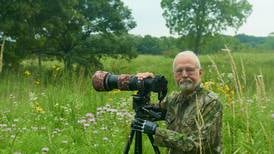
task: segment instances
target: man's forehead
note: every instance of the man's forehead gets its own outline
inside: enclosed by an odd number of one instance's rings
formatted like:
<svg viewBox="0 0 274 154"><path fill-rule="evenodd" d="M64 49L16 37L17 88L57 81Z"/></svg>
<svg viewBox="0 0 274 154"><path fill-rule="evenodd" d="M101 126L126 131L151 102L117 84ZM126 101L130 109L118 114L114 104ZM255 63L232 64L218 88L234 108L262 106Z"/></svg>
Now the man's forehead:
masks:
<svg viewBox="0 0 274 154"><path fill-rule="evenodd" d="M197 63L195 59L196 58L190 55L183 55L185 56L180 56L175 59L175 64L178 64L180 63L183 64L181 63L190 64L196 65Z"/></svg>

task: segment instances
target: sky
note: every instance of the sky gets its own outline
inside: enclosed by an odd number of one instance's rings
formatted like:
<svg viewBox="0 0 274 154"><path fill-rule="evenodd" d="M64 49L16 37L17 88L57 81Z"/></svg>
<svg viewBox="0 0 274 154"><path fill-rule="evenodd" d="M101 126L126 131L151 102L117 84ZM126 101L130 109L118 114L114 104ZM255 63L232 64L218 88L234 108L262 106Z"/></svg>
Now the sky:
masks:
<svg viewBox="0 0 274 154"><path fill-rule="evenodd" d="M142 35L143 36L148 34L154 36L171 36L168 29L165 25L165 20L162 15L162 10L160 6L161 0L122 0L125 4L132 12L132 14L137 24L137 26L129 32L132 34ZM253 10L251 15L247 19L245 23L241 26L237 32L230 30L225 31L224 34L231 35L240 34L244 34L256 36L267 36L269 33L274 32L274 0L248 0L253 6Z"/></svg>

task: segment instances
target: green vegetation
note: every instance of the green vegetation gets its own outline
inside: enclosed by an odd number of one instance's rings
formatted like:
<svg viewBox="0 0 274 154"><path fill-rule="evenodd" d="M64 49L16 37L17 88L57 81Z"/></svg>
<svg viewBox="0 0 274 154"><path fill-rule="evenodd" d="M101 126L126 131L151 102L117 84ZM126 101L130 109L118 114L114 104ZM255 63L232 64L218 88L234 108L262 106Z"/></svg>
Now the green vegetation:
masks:
<svg viewBox="0 0 274 154"><path fill-rule="evenodd" d="M132 46L127 33L131 29L137 25L133 20L130 10L119 0L88 0L61 0L57 1L53 0L43 1L39 0L35 1L14 1L0 0L0 40L6 39L6 44L3 58L4 60L3 66L6 68L10 67L15 68L23 60L29 58L38 57L40 67L43 60L52 59L56 59L63 63L67 71L71 71L74 65L78 65L78 68L82 68L89 70L91 65L99 68L101 65L99 60L102 55L106 56L122 56L130 58L136 56L132 50Z"/></svg>
<svg viewBox="0 0 274 154"><path fill-rule="evenodd" d="M130 122L133 116L131 97L132 92L113 91L109 92L95 92L91 85L90 77L85 76L83 72L73 73L68 76L63 73L64 68L61 64L51 62L41 71L36 67L30 66L31 62L27 62L22 69L15 71L6 71L0 74L0 153L38 153L42 152L55 153L122 153L130 128ZM274 149L273 145L274 139L273 133L274 127L273 123L274 105L273 91L274 84L273 61L274 53L234 53L232 59L227 51L221 53L201 56L201 61L205 72L203 82L205 87L218 92L224 105L223 134L224 153L273 153ZM105 70L110 71L116 74L125 73L134 74L141 71L149 71L166 76L169 82L169 92L176 88L174 84L171 69L173 59L162 56L155 56L141 55L131 61L108 58L102 59ZM152 153L153 149L147 139L144 142L144 153ZM165 148L160 149L164 152Z"/></svg>
<svg viewBox="0 0 274 154"><path fill-rule="evenodd" d="M163 15L166 21L167 25L171 32L187 38L187 44L189 49L196 52L196 53L200 53L204 44L206 39L210 36L213 36L220 33L221 31L225 30L229 27L233 29L237 29L245 22L246 18L250 15L252 11L252 7L250 3L246 0L239 0L235 1L227 0L218 1L212 0L203 1L189 0L161 0L161 6L163 10Z"/></svg>

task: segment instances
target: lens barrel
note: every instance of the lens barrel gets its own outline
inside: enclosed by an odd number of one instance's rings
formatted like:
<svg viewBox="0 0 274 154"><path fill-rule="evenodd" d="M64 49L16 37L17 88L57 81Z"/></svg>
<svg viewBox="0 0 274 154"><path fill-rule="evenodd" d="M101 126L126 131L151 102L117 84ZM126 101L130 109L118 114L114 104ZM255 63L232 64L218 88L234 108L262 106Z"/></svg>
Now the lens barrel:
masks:
<svg viewBox="0 0 274 154"><path fill-rule="evenodd" d="M164 76L156 76L153 78L147 78L143 80L138 80L137 76L130 75L128 74L114 75L108 72L102 71L96 71L94 75L92 77L92 82L93 86L96 91L109 91L115 89L130 91L136 91L134 90L144 91L151 92L149 91L157 92L166 91L167 89L167 81Z"/></svg>

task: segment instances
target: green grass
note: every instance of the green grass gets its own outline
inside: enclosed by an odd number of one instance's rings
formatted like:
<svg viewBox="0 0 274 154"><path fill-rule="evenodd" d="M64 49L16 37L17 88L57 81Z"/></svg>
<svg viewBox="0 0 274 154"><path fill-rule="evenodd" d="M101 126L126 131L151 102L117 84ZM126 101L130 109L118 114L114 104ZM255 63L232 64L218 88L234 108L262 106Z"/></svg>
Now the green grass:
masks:
<svg viewBox="0 0 274 154"><path fill-rule="evenodd" d="M48 66L39 74L34 67L27 66L17 72L5 72L0 75L0 153L13 153L17 152L26 153L41 153L43 149L48 149L48 153L122 153L124 147L130 130L130 122L134 115L132 108L132 99L131 95L135 93L123 91L99 92L94 91L91 85L90 77L74 74L71 76L62 75L61 71L55 67ZM223 137L224 153L273 153L274 147L273 148L274 138L273 134L274 126L274 120L272 116L274 113L273 95L274 79L274 53L237 53L233 54L236 65L237 73L238 77L236 81L234 79L232 63L227 53L220 53L212 55L203 55L200 57L204 72L203 82L212 81L217 85L211 88L219 93L224 106L223 131ZM130 61L122 60L117 60L108 58L103 60L105 69L116 74L134 74L138 72L148 71L157 74L162 74L168 79L169 85L168 84L169 92L176 88L173 80L172 71L172 59L161 56L155 56L141 55L137 58ZM232 89L236 93L233 95L217 88L221 85L221 80ZM146 138L143 143L144 153L153 153L149 142ZM209 58L213 59L217 66L221 79L219 78L215 68ZM236 82L240 83L242 93L237 93ZM156 94L151 97L156 101ZM165 152L165 148L161 148L161 152ZM232 97L232 101L229 101L228 97ZM133 150L134 145L132 143L131 150ZM31 74L26 73L27 69ZM256 83L255 79L259 75Z"/></svg>

